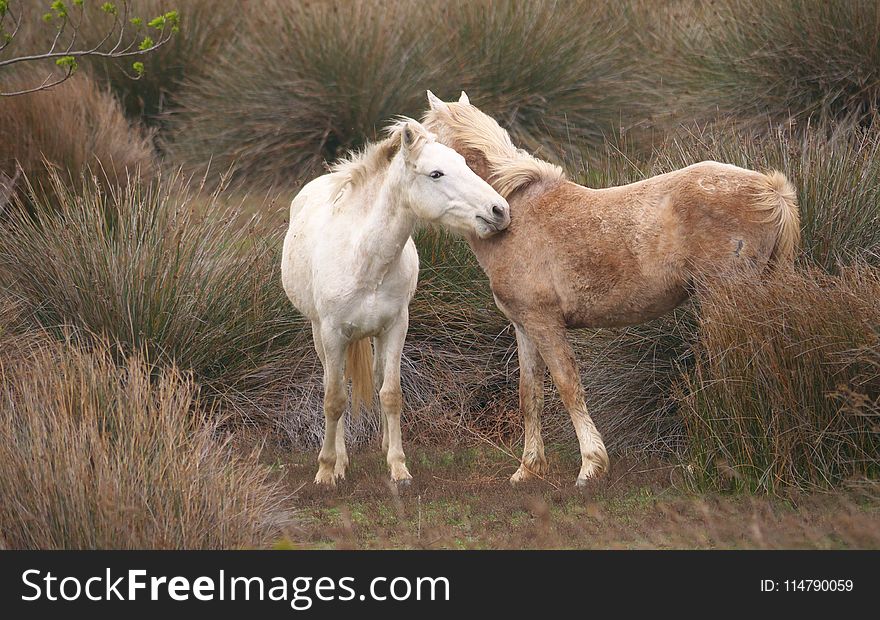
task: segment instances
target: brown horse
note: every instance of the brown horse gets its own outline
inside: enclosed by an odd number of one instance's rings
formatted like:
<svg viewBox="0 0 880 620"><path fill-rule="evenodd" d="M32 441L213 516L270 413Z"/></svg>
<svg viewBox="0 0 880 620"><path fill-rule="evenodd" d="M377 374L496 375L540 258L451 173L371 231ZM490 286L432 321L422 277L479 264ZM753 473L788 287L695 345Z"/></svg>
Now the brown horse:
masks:
<svg viewBox="0 0 880 620"><path fill-rule="evenodd" d="M539 417L543 406L543 376L548 369L575 426L583 462L577 480L579 486L609 468L605 445L586 408L584 394L573 351L566 338L566 328L623 326L644 322L672 310L688 297L696 278L742 267L765 269L770 265L792 263L800 241L799 215L794 188L780 172L761 173L710 160L624 186L593 190L567 180L562 169L516 148L497 122L470 104L464 92L459 102L444 103L428 92L430 107L423 122L440 140L463 155L469 166L508 200L512 222L507 230L486 240L470 234L467 241L488 276L497 306L515 325L520 365L519 403L525 419L525 444L521 465L510 481L515 482L547 472Z"/></svg>

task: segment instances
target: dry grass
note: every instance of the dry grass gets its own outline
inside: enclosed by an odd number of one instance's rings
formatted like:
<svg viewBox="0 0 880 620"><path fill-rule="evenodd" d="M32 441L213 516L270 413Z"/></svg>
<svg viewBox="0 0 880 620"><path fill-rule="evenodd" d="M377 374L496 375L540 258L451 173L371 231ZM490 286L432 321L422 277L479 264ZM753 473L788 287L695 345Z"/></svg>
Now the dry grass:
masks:
<svg viewBox="0 0 880 620"><path fill-rule="evenodd" d="M687 380L680 411L688 434L688 453L696 480L701 487L778 492L790 487L811 489L831 487L853 477L872 477L880 473L880 330L880 271L869 267L845 268L838 277L815 272L783 273L765 282L734 280L717 284L701 298L696 363Z"/></svg>
<svg viewBox="0 0 880 620"><path fill-rule="evenodd" d="M874 1L851 0L721 0L692 19L675 20L667 29L657 29L654 35L665 39L666 65L663 72L680 119L689 117L710 120L733 117L755 129L767 128L768 118L777 123L805 126L808 119L845 120L865 125L875 119L880 105L880 5Z"/></svg>
<svg viewBox="0 0 880 620"><path fill-rule="evenodd" d="M0 108L0 170L12 178L18 165L40 196L54 195L49 179L51 171L56 171L70 188L80 186L84 174L98 178L105 184L125 184L128 177L145 178L153 174L154 154L149 134L128 121L115 98L86 75L77 75L53 90L4 99ZM23 74L9 75L4 73L0 82L5 90L24 84Z"/></svg>
<svg viewBox="0 0 880 620"><path fill-rule="evenodd" d="M3 332L0 378L0 548L67 549L148 548L169 549L262 547L278 537L291 522L286 499L267 468L232 454L227 443L216 438L217 428L199 408L197 389L191 378L174 368L158 370L136 355L119 362L103 347L87 350L69 343L61 344L33 335L18 337Z"/></svg>
<svg viewBox="0 0 880 620"><path fill-rule="evenodd" d="M219 191L211 196L200 195L198 186L178 177L159 177L151 183L130 183L109 194L89 183L79 195L68 191L57 178L52 185L60 199L55 209L15 215L0 230L0 283L25 306L37 326L60 334L71 328L87 342L93 333L107 339L122 357L145 350L156 363L172 363L192 373L210 396L236 388L238 381L269 360L284 357L286 348L309 338L281 288L277 270L281 240L261 225L261 217L240 218L239 205Z"/></svg>

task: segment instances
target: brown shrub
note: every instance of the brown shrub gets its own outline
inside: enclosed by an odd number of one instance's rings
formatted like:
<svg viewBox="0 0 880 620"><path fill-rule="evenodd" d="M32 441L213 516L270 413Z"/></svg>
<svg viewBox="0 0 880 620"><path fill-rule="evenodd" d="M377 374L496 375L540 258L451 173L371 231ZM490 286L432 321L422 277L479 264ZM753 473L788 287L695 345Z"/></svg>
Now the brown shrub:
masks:
<svg viewBox="0 0 880 620"><path fill-rule="evenodd" d="M149 176L154 166L154 153L149 134L128 122L116 100L107 90L100 88L87 75L79 74L51 90L5 98L0 106L0 171L13 178L18 165L39 194L51 191L46 179L50 169L55 169L67 180L78 187L82 173L94 174L103 182L124 184L127 176ZM9 91L29 85L20 73L0 80L0 88Z"/></svg>
<svg viewBox="0 0 880 620"><path fill-rule="evenodd" d="M40 549L75 548L232 548L265 546L281 534L289 519L281 492L265 467L233 455L226 443L215 438L216 427L198 407L197 390L191 379L175 369L156 370L138 356L131 356L118 368L103 347L91 351L31 334L14 336L3 332L0 384L0 547Z"/></svg>
<svg viewBox="0 0 880 620"><path fill-rule="evenodd" d="M766 282L732 280L716 286L701 298L695 367L686 380L680 398L680 410L689 440L688 449L696 480L701 486L722 489L735 488L776 492L788 488L828 487L851 477L876 476L880 471L880 297L880 269L864 266L844 268L837 277L814 270L801 273L782 273Z"/></svg>

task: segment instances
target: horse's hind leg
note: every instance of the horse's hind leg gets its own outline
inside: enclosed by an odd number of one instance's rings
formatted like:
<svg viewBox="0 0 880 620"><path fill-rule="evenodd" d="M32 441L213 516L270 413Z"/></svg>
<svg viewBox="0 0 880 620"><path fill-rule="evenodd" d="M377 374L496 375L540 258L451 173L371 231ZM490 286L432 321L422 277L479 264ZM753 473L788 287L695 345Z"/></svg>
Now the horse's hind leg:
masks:
<svg viewBox="0 0 880 620"><path fill-rule="evenodd" d="M545 474L547 470L543 441L541 435L541 418L544 400L543 383L546 367L535 345L522 328L517 326L516 333L520 373L519 386L519 399L520 409L524 417L525 434L523 455L520 467L510 478L513 484L533 477Z"/></svg>
<svg viewBox="0 0 880 620"><path fill-rule="evenodd" d="M408 327L408 310L404 307L398 320L381 335L376 337L376 344L384 361L383 382L379 393L381 409L387 428L387 461L390 468L392 480L402 485L409 484L411 476L406 466L402 443L400 420L402 408L402 394L400 382L400 364L403 346Z"/></svg>
<svg viewBox="0 0 880 620"><path fill-rule="evenodd" d="M573 351L566 338L564 327L554 326L529 330L529 335L538 345L538 349L549 370L563 402L570 415L577 434L582 460L582 464L577 480L577 486L584 486L588 480L608 470L609 464L607 453L603 440L586 408L584 393Z"/></svg>
<svg viewBox="0 0 880 620"><path fill-rule="evenodd" d="M320 331L320 341L323 351L322 361L324 369L324 400L325 432L322 447L318 456L319 467L315 479L316 484L335 486L335 476L337 461L337 431L347 400L343 374L345 349L346 343L340 334L328 329ZM316 348L319 341L316 337Z"/></svg>
<svg viewBox="0 0 880 620"><path fill-rule="evenodd" d="M375 348L373 362L373 385L381 388L384 382L385 358L385 351L378 344ZM384 411L380 411L381 439L381 446L382 452L387 454L388 450L388 427L386 418Z"/></svg>

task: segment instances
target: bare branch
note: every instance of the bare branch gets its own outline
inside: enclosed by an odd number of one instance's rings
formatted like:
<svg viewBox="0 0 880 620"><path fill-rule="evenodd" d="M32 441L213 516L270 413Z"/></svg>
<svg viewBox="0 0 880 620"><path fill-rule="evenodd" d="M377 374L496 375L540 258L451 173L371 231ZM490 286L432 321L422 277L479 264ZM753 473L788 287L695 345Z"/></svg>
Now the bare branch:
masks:
<svg viewBox="0 0 880 620"><path fill-rule="evenodd" d="M11 10L7 10L8 13L12 18L14 20L15 26L13 30L8 39L5 40L0 47L0 51L6 48L12 41L19 31L22 19L20 15L17 18ZM0 20L0 30L2 30L2 25L5 18L4 14Z"/></svg>
<svg viewBox="0 0 880 620"><path fill-rule="evenodd" d="M67 80L77 69L77 60L88 57L122 59L150 54L168 43L178 31L179 18L176 11L162 14L145 26L142 19L131 20L129 0L119 0L120 7L113 5L106 11L113 16L113 23L98 44L76 48L76 44L85 15L83 4L74 5L80 11L79 20L74 20L65 6L51 8L55 11L54 19L58 20L57 31L47 52L22 55L0 60L0 69L14 64L55 60L65 73L59 78L51 74L38 86L15 92L0 92L0 96L14 96L51 88ZM10 44L18 32L23 18L21 14L12 11L13 1L9 0L4 13L0 18L0 27L4 23L8 14L15 24L14 30L0 46L1 51ZM131 79L137 79L143 70L141 63L135 63L135 75L125 72ZM147 34L151 26L159 33L156 42ZM127 37L126 27L132 22L137 28ZM46 19L53 19L51 12ZM65 33L69 33L69 39L65 39Z"/></svg>
<svg viewBox="0 0 880 620"><path fill-rule="evenodd" d="M68 80L73 75L74 71L72 67L68 67L63 77L57 79L52 81L53 77L51 74L47 76L39 86L19 91L5 92L0 92L0 96L15 96L27 94L51 88L60 84Z"/></svg>

